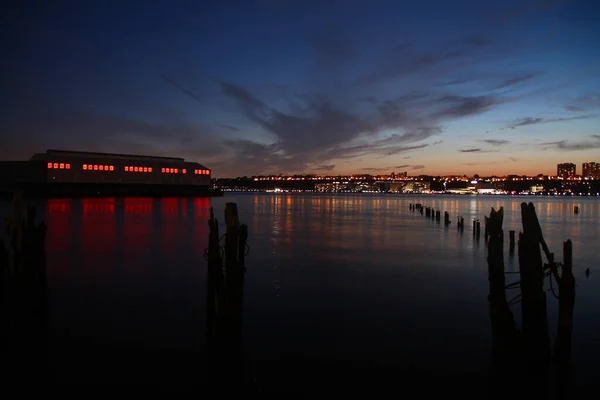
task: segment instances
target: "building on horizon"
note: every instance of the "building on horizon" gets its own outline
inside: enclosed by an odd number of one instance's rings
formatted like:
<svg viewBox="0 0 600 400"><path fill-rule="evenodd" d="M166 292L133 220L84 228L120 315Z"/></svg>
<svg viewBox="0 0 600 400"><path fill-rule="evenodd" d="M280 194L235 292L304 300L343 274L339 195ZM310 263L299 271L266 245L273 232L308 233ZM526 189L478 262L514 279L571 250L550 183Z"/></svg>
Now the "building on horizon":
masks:
<svg viewBox="0 0 600 400"><path fill-rule="evenodd" d="M576 175L576 165L572 163L559 163L561 164L557 164L557 176L564 178L567 178L572 177Z"/></svg>
<svg viewBox="0 0 600 400"><path fill-rule="evenodd" d="M26 194L33 193L37 195L65 197L70 196L107 194L118 195L148 195L161 194L179 195L183 193L208 193L211 183L211 170L196 162L189 162L181 158L157 156L122 154L61 150L48 150L44 153L36 153L28 161L0 162L0 191L10 193L15 189L24 190Z"/></svg>
<svg viewBox="0 0 600 400"><path fill-rule="evenodd" d="M596 162L591 162L591 161L582 164L582 177L587 178L600 179L600 163Z"/></svg>

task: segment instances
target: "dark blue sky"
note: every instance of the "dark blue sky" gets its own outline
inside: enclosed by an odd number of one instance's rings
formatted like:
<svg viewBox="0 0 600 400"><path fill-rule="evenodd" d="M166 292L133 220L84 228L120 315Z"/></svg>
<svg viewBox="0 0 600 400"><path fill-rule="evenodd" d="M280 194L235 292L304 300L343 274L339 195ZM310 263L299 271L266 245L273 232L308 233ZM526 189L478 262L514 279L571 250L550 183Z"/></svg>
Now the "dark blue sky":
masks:
<svg viewBox="0 0 600 400"><path fill-rule="evenodd" d="M34 152L54 148L182 156L209 165L217 176L306 172L332 173L408 171L412 174L479 173L553 173L557 162L600 160L600 0L445 1L325 0L223 0L182 2L88 1L17 2L2 15L1 133L0 154L1 159L24 159Z"/></svg>

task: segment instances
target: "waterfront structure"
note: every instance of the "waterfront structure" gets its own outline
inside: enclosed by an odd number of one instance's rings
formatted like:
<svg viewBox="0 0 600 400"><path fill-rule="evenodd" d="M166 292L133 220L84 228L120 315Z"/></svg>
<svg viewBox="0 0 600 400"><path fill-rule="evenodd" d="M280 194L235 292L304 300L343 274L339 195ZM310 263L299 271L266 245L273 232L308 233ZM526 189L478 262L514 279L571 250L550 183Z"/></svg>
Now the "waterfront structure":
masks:
<svg viewBox="0 0 600 400"><path fill-rule="evenodd" d="M172 195L196 194L209 191L211 180L211 170L196 162L187 162L183 158L61 150L48 150L44 153L36 153L28 161L6 162L0 163L0 180L3 189L26 188L26 191L52 195L58 193L78 195L83 191L87 195L91 193L112 193L117 195L157 194Z"/></svg>
<svg viewBox="0 0 600 400"><path fill-rule="evenodd" d="M591 161L582 164L582 177L585 178L600 179L600 163L596 162L591 162Z"/></svg>
<svg viewBox="0 0 600 400"><path fill-rule="evenodd" d="M564 178L574 177L576 174L576 165L572 163L559 163L561 164L557 164L557 176Z"/></svg>

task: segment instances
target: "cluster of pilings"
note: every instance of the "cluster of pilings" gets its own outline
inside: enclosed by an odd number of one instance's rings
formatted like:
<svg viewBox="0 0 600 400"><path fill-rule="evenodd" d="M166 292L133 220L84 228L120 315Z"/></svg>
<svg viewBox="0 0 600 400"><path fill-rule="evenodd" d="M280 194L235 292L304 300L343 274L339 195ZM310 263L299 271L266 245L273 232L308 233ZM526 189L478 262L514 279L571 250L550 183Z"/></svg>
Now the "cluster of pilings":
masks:
<svg viewBox="0 0 600 400"><path fill-rule="evenodd" d="M488 253L488 267L490 291L488 296L492 329L493 353L491 398L506 398L514 395L516 389L520 396L542 398L556 392L558 398L568 398L570 389L571 375L571 339L572 323L575 294L575 282L572 272L572 244L569 239L563 244L563 263L557 262L545 243L533 204L522 203L523 232L519 233L518 252L520 281L506 285L503 256L503 207L496 212L493 208L487 221ZM558 294L554 293L559 302L559 313L556 340L552 349L550 344L545 290L544 283L545 278L554 279L558 284ZM518 330L510 305L520 300L522 319L521 328ZM520 293L512 300L507 300L506 289L520 289ZM542 252L547 257L547 264L542 261Z"/></svg>
<svg viewBox="0 0 600 400"><path fill-rule="evenodd" d="M414 204L410 203L408 208L412 211L421 212L419 213L429 219L434 220L439 223L441 222L441 210L437 209L437 210L433 207L424 206L419 203ZM457 229L462 232L464 229L464 217L457 216ZM444 217L443 221L445 226L451 225L450 215L448 211L444 211Z"/></svg>
<svg viewBox="0 0 600 400"><path fill-rule="evenodd" d="M26 378L20 371L28 371L28 376L45 373L46 337L46 316L47 312L46 287L46 256L45 247L46 225L42 222L36 223L36 209L23 204L21 192L14 193L12 215L4 220L4 228L7 241L0 241L0 333L2 341L0 345L3 357L11 366L7 372L16 374L15 381ZM14 377L5 377L9 382Z"/></svg>
<svg viewBox="0 0 600 400"><path fill-rule="evenodd" d="M239 223L237 205L233 203L227 203L225 209L225 220L226 232L224 236L224 246L220 245L219 225L211 206L209 223L209 244L206 255L208 261L207 280L207 346L209 381L221 390L226 390L236 391L249 384L245 370L242 343L242 321L243 291L245 271L245 258L248 248L247 244L248 232L247 225Z"/></svg>

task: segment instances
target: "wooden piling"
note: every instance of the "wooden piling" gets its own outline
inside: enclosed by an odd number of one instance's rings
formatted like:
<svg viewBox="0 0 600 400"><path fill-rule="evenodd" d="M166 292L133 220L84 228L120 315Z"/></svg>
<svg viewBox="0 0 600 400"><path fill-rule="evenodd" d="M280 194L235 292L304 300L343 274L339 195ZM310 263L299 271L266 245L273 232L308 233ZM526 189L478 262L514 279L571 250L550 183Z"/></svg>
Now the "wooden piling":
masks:
<svg viewBox="0 0 600 400"><path fill-rule="evenodd" d="M567 240L563 245L563 258L562 275L558 283L559 287L559 312L557 334L554 349L554 355L553 360L556 374L555 377L559 398L567 398L571 385L572 370L571 365L571 349L572 327L573 313L575 298L575 280L572 271L572 256L573 252L571 240Z"/></svg>
<svg viewBox="0 0 600 400"><path fill-rule="evenodd" d="M529 372L528 376L532 387L538 388L538 395L543 396L547 390L547 375L549 370L550 352L550 346L547 321L546 296L543 287L544 273L540 245L543 239L533 203L521 203L523 231L520 235L518 252L520 271L520 283L522 298L521 304L523 321L522 326L526 363Z"/></svg>
<svg viewBox="0 0 600 400"><path fill-rule="evenodd" d="M446 210L444 213L444 223L445 225L449 225L451 223L450 220L449 214Z"/></svg>
<svg viewBox="0 0 600 400"><path fill-rule="evenodd" d="M478 240L480 237L480 222L478 219L476 222L476 236Z"/></svg>
<svg viewBox="0 0 600 400"><path fill-rule="evenodd" d="M519 386L522 376L519 370L521 364L520 359L521 351L519 334L514 317L507 300L505 286L505 268L503 258L503 233L502 229L503 217L503 207L496 211L492 208L489 218L492 222L489 231L490 236L487 251L488 272L489 280L489 293L488 298L492 331L492 369L490 389L493 393L493 398L505 398L513 394L513 388ZM515 386L507 386L506 381L513 381Z"/></svg>
<svg viewBox="0 0 600 400"><path fill-rule="evenodd" d="M509 233L509 252L511 255L514 254L515 244L515 230L510 230Z"/></svg>

